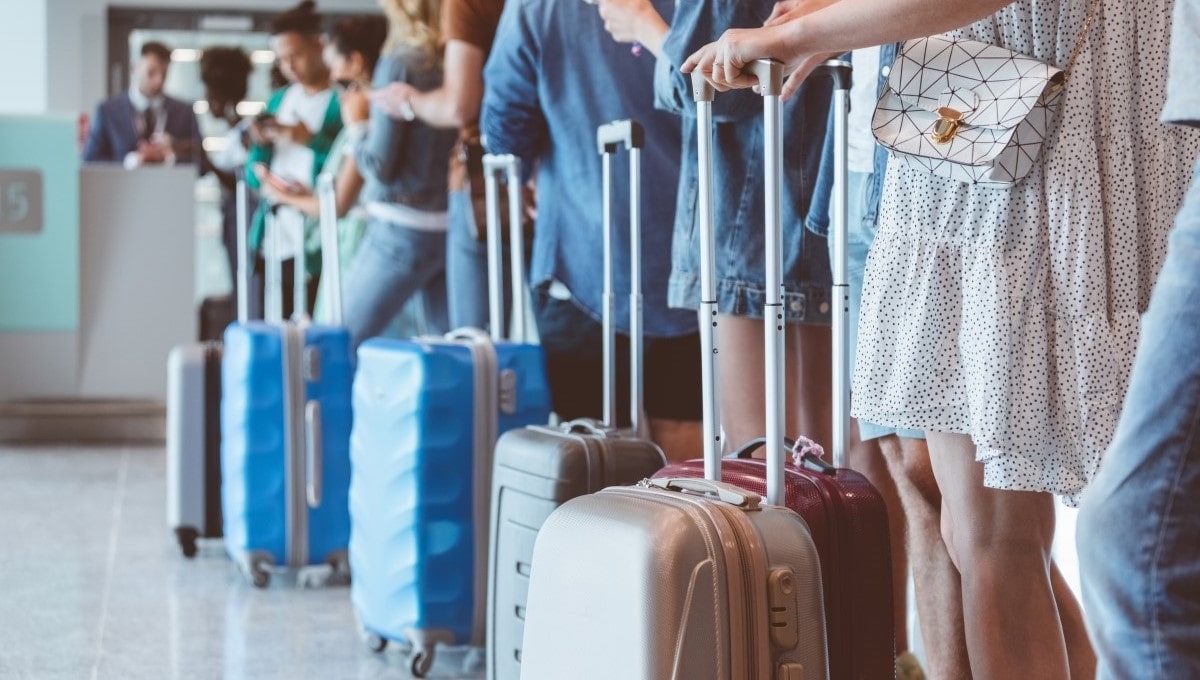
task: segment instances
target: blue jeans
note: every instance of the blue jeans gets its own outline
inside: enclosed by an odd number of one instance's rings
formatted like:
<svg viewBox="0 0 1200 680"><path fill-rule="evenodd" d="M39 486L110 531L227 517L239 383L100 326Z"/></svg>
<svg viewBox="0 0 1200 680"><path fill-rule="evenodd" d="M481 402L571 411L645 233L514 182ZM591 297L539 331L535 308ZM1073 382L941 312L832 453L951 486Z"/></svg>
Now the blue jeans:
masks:
<svg viewBox="0 0 1200 680"><path fill-rule="evenodd" d="M383 334L414 294L419 291L423 302L426 330L431 333L443 333L449 329L446 310L445 263L446 233L438 231L422 231L372 219L351 267L344 285L344 318L356 347L366 339Z"/></svg>
<svg viewBox="0 0 1200 680"><path fill-rule="evenodd" d="M452 328L472 327L483 329L490 329L487 245L476 238L477 226L469 190L459 190L449 193L450 226L447 236L446 269L446 284L448 293L449 321ZM502 255L504 294L504 314L506 320L511 310L511 256L506 242ZM525 261L530 262L530 243L525 243ZM507 221L505 217L501 227L507 230Z"/></svg>
<svg viewBox="0 0 1200 680"><path fill-rule="evenodd" d="M1172 233L1167 258L1143 321L1139 346L1124 407L1114 440L1092 485L1084 492L1077 536L1088 625L1099 658L1098 680L1200 678L1200 405L1200 165Z"/></svg>
<svg viewBox="0 0 1200 680"><path fill-rule="evenodd" d="M849 353L848 360L852 371L855 364L859 321L867 256L878 229L878 222L874 219L868 219L866 215L874 215L878 211L867 209L873 177L872 173L848 172L847 234L847 281L849 285L850 301L848 330L849 340ZM924 439L924 431L902 429L870 423L859 419L858 424L861 441L867 441L894 434L904 438ZM830 238L829 250L832 261L833 242Z"/></svg>

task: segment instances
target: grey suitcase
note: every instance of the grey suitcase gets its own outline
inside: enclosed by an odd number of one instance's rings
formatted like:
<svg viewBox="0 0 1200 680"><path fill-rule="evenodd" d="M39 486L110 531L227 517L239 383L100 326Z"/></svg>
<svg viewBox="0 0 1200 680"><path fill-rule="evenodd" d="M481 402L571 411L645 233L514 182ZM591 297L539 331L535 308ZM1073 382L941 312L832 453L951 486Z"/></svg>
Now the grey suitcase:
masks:
<svg viewBox="0 0 1200 680"><path fill-rule="evenodd" d="M593 679L650 680L811 680L828 677L826 623L819 558L807 523L783 504L783 447L782 324L770 323L767 344L768 434L768 505L756 494L721 482L714 369L705 361L704 416L709 437L705 444L706 479L663 478L644 481L634 488L610 488L566 502L547 519L537 538L532 566L521 678L525 680ZM767 197L766 320L780 315L780 216L778 183L781 176L782 138L779 127L782 66L776 62L759 62L752 66L764 93ZM711 136L699 134L701 259L702 295L710 302L715 288L711 199ZM701 132L710 130L712 89L699 77L693 79ZM705 347L713 349L712 323L702 323ZM707 301L700 310L702 317L713 310Z"/></svg>
<svg viewBox="0 0 1200 680"><path fill-rule="evenodd" d="M174 347L168 357L167 442L167 523L185 556L194 557L199 539L222 537L220 446L221 442L220 417L222 341L206 341ZM237 173L238 276L246 280L247 215L246 208L247 193L243 174L240 168ZM242 284L237 302L238 319L243 323L248 319L246 288ZM205 318L202 305L202 323Z"/></svg>
<svg viewBox="0 0 1200 680"><path fill-rule="evenodd" d="M645 427L642 403L642 347L640 271L640 152L644 137L641 126L633 121L621 121L600 127L596 136L604 167L604 193L606 202L610 195L611 159L622 145L628 151L631 177L631 298L631 432L609 426L616 422L615 340L611 209L605 211L605 261L603 327L604 367L604 421L580 419L555 427L531 427L507 432L497 443L493 476L489 565L487 636L487 667L490 680L515 680L521 676L521 651L530 565L538 529L555 508L570 499L614 485L634 484L664 466L665 460L660 449L641 435ZM494 184L494 173L489 171L486 181Z"/></svg>

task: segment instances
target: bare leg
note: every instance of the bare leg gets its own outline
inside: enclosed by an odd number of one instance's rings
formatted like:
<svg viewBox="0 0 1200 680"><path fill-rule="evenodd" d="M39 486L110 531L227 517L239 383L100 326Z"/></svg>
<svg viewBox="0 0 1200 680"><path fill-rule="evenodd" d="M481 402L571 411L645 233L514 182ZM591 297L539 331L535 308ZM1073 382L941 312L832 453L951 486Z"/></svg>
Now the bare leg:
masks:
<svg viewBox="0 0 1200 680"><path fill-rule="evenodd" d="M734 448L764 434L765 393L763 324L761 320L721 315L718 330L721 413L727 448ZM831 435L831 391L829 365L829 329L811 326L788 325L786 338L787 374L786 432L790 434L804 434L819 442L828 442Z"/></svg>
<svg viewBox="0 0 1200 680"><path fill-rule="evenodd" d="M663 450L668 462L680 462L699 457L703 447L701 423L694 421L688 421L657 418L649 418L650 438Z"/></svg>
<svg viewBox="0 0 1200 680"><path fill-rule="evenodd" d="M1072 680L1095 680L1097 663L1096 655L1087 632L1082 610L1072 591L1056 565L1051 562L1050 571L1051 583L1063 628Z"/></svg>
<svg viewBox="0 0 1200 680"><path fill-rule="evenodd" d="M1049 570L1055 520L1052 496L1044 493L994 490L983 486L983 465L975 461L975 447L967 435L928 432L934 474L943 493L942 532L951 557L960 574L967 649L973 676L982 680L1018 677L1031 680L1061 680L1070 676L1063 630L1050 581Z"/></svg>
<svg viewBox="0 0 1200 680"><path fill-rule="evenodd" d="M958 572L951 561L940 531L941 494L932 472L928 449L923 440L905 439L890 436L877 440L892 474L903 507L907 530L907 551L914 577L916 601L922 635L925 642L925 667L929 677L938 680L968 680L971 676L963 623L962 591Z"/></svg>
<svg viewBox="0 0 1200 680"><path fill-rule="evenodd" d="M852 420L850 445L847 451L847 466L865 476L880 493L887 507L892 567L895 643L897 652L907 651L909 647L907 632L907 593L908 559L905 548L905 514L901 503L896 484L880 451L879 440L861 441L856 420Z"/></svg>

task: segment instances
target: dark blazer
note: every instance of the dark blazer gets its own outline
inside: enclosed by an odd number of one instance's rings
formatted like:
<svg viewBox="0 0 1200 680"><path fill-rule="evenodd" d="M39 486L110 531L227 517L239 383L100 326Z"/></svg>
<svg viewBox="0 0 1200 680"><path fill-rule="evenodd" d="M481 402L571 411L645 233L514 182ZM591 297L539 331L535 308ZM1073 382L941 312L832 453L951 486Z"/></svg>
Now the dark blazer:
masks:
<svg viewBox="0 0 1200 680"><path fill-rule="evenodd" d="M90 129L83 153L83 160L87 162L122 162L129 152L136 151L139 135L136 120L137 114L126 92L99 103L90 124ZM164 108L166 119L164 131L175 140L177 163L193 162L200 142L197 123L191 105L169 97L164 97Z"/></svg>

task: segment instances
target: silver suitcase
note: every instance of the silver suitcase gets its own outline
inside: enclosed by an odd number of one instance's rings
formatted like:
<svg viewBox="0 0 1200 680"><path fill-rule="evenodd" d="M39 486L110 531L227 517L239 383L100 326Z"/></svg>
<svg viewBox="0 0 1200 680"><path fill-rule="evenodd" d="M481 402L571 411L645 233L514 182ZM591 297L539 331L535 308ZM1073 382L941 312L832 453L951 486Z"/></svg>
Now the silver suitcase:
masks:
<svg viewBox="0 0 1200 680"><path fill-rule="evenodd" d="M705 467L708 479L653 479L632 488L610 488L566 502L549 517L538 535L533 557L521 676L525 680L593 679L650 680L811 680L828 678L826 625L819 558L807 524L783 504L783 388L780 370L768 370L768 482L768 505L758 495L720 482L720 457L711 318L715 288L711 191L711 136L699 134L702 309L704 368ZM767 207L767 320L781 315L780 259L781 222L778 185L781 176L782 140L779 124L782 65L761 61L752 67L762 86L765 104ZM693 78L700 130L710 130L712 91L702 79ZM782 366L783 324L768 324L767 367Z"/></svg>
<svg viewBox="0 0 1200 680"><path fill-rule="evenodd" d="M666 465L662 451L644 436L640 268L640 247L631 248L630 328L631 332L631 431L616 429L616 377L612 229L611 210L606 210L604 248L605 265L603 322L604 372L604 420L579 419L556 427L536 426L508 431L498 440L492 486L487 633L487 664L489 680L517 680L521 675L521 647L534 542L542 523L563 502L610 486L636 483ZM597 134L598 149L604 162L604 196L610 198L612 159L622 145L627 150L630 164L630 244L640 244L640 152L645 132L637 122L626 119L599 127ZM502 169L502 157L487 157L489 196L495 197L493 168ZM510 205L520 205L518 195L510 197Z"/></svg>

